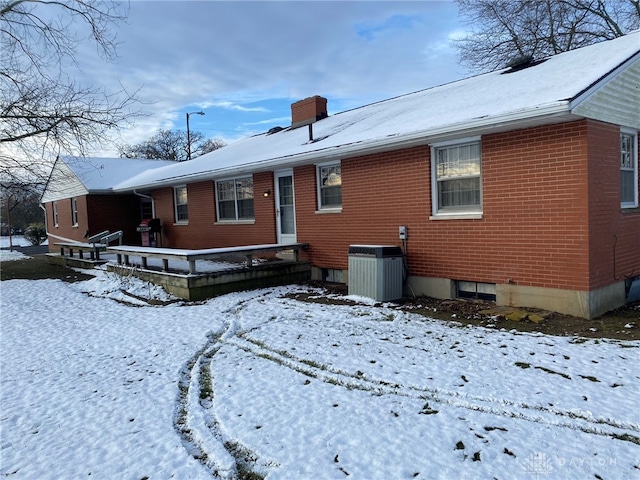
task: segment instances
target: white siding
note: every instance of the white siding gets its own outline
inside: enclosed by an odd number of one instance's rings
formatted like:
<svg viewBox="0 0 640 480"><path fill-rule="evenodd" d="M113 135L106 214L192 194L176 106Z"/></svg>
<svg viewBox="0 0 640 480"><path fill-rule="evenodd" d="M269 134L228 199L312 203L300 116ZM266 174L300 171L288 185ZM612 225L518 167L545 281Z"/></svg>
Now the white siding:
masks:
<svg viewBox="0 0 640 480"><path fill-rule="evenodd" d="M54 166L50 177L42 197L41 202L43 203L81 196L88 194L88 191L83 184L68 166L62 160L57 160Z"/></svg>
<svg viewBox="0 0 640 480"><path fill-rule="evenodd" d="M632 64L598 89L572 111L578 115L618 125L626 126L640 130L640 59Z"/></svg>

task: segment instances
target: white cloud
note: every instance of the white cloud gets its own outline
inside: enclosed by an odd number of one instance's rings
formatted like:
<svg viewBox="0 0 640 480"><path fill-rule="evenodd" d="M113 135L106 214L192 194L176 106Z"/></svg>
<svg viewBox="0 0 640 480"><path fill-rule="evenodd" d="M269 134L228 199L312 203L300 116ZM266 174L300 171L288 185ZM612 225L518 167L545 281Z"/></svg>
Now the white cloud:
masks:
<svg viewBox="0 0 640 480"><path fill-rule="evenodd" d="M273 125L286 123L291 121L291 117L279 117L275 118L271 118L255 122L246 122L242 124L246 126L263 125Z"/></svg>
<svg viewBox="0 0 640 480"><path fill-rule="evenodd" d="M234 103L229 101L213 101L209 102L203 102L198 104L199 107L204 108L220 108L228 110L232 110L242 112L268 112L268 109L261 107L247 107L240 105Z"/></svg>
<svg viewBox="0 0 640 480"><path fill-rule="evenodd" d="M245 127L283 123L291 102L316 94L328 97L329 114L453 80L462 76L449 41L463 28L457 22L457 6L451 2L382 1L378 2L237 2L225 1L181 2L177 1L149 2L131 2L129 21L117 32L121 43L117 63L107 64L97 58L91 46L87 46L83 73L85 82L111 89L122 83L130 92L140 88L139 94L148 115L122 137L140 140L147 138L159 128L184 128L183 112L190 108L223 110L197 121L207 134L223 137L243 132ZM275 99L280 102L280 110L264 103Z"/></svg>
<svg viewBox="0 0 640 480"><path fill-rule="evenodd" d="M448 40L453 41L460 40L466 37L471 34L470 30L461 29L457 29L455 30L450 32L448 36Z"/></svg>

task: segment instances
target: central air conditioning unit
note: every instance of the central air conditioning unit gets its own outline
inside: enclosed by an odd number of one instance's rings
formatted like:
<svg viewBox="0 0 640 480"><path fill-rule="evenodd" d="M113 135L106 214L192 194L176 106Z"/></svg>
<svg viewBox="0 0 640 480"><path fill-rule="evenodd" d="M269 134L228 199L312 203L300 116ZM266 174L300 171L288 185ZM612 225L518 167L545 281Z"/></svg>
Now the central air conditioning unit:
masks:
<svg viewBox="0 0 640 480"><path fill-rule="evenodd" d="M403 270L404 266L402 249L397 246L373 245L351 245L349 249L348 268L348 295L357 295L371 298L377 301L389 301L401 299L403 295Z"/></svg>

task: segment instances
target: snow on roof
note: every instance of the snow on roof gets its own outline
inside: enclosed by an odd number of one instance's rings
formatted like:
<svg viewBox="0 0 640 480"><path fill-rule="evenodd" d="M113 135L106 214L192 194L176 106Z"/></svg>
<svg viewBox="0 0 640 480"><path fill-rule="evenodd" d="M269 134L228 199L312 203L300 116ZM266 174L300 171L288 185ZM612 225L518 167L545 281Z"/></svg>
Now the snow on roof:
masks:
<svg viewBox="0 0 640 480"><path fill-rule="evenodd" d="M241 173L247 173L304 163L359 154L371 151L427 142L440 136L529 119L570 114L587 90L640 52L640 30L619 38L553 56L530 67L508 73L509 69L500 70L397 97L333 115L313 123L313 141L309 141L309 128L286 129L272 134L265 133L240 140L193 160L141 173L126 180L116 186L115 190L129 190L137 188L148 188L197 181Z"/></svg>
<svg viewBox="0 0 640 480"><path fill-rule="evenodd" d="M111 190L114 186L131 177L137 174L173 164L175 162L164 160L160 160L120 158L79 157L67 156L59 157L72 171L82 183L87 190L91 193Z"/></svg>
<svg viewBox="0 0 640 480"><path fill-rule="evenodd" d="M167 166L174 162L161 160L85 157L61 156L55 162L40 201L44 203L87 194L113 193L113 187L123 181L142 172L148 172L154 169Z"/></svg>

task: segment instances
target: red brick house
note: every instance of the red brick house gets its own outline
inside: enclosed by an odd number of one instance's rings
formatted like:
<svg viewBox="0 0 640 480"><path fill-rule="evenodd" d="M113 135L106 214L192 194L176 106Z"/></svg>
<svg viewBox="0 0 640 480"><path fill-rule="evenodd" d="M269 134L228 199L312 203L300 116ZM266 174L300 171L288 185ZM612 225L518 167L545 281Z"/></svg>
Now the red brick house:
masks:
<svg viewBox="0 0 640 480"><path fill-rule="evenodd" d="M144 171L168 165L173 162L155 160L112 158L82 158L67 156L57 158L40 201L45 206L47 234L51 251L57 251L54 246L54 242L85 242L86 238L106 230L113 232L123 230L123 242L134 245L140 244L140 235L135 231L142 218L153 218L151 199L133 192L117 193L112 190L113 186L131 176Z"/></svg>
<svg viewBox="0 0 640 480"><path fill-rule="evenodd" d="M351 244L400 245L405 248L408 270L405 292L443 298L475 295L495 299L498 304L546 308L590 319L633 299L640 280L640 210L638 202L638 132L640 128L640 31L617 39L328 116L326 99L317 96L292 104L292 125L241 140L194 160L144 172L113 187L115 192L143 192L153 198L156 215L163 223L162 246L180 248L205 248L268 243L306 242L315 278L348 282L348 249ZM398 237L399 226L409 229L405 245Z"/></svg>

